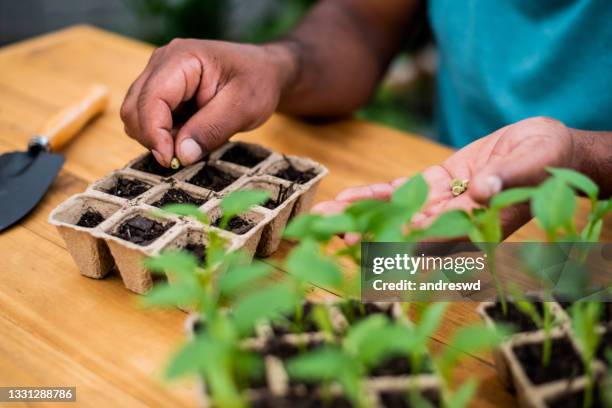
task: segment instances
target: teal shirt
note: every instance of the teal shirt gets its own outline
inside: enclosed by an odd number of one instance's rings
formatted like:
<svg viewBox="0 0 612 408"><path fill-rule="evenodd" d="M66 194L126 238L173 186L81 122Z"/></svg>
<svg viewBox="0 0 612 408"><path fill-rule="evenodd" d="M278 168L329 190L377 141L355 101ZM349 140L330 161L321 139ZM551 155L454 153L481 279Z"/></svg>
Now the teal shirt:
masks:
<svg viewBox="0 0 612 408"><path fill-rule="evenodd" d="M530 117L544 115L560 120L570 127L592 130L612 130L612 0L429 0L429 16L440 53L438 73L438 118L440 141L460 147L505 125Z"/></svg>

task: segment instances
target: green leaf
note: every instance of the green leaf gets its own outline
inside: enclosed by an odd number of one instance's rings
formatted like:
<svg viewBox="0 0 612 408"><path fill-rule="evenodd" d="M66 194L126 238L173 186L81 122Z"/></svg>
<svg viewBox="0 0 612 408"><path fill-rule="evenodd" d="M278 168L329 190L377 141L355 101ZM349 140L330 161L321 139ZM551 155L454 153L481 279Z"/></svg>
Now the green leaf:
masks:
<svg viewBox="0 0 612 408"><path fill-rule="evenodd" d="M317 381L330 381L338 379L345 372L355 370L356 366L354 360L339 349L327 346L300 355L289 360L286 365L287 371L291 378L302 380Z"/></svg>
<svg viewBox="0 0 612 408"><path fill-rule="evenodd" d="M491 199L490 206L491 208L500 209L504 208L530 200L535 191L535 188L527 187L522 187L520 188L514 188L503 191L498 194Z"/></svg>
<svg viewBox="0 0 612 408"><path fill-rule="evenodd" d="M280 315L284 315L294 310L295 306L299 300L292 288L286 283L281 283L259 289L237 300L234 305L232 316L238 330L242 333L251 333L256 323L264 319L270 319Z"/></svg>
<svg viewBox="0 0 612 408"><path fill-rule="evenodd" d="M165 215L172 214L182 216L187 216L192 217L204 224L208 224L209 222L207 216L198 209L195 205L187 204L170 204L162 207L158 213L161 215Z"/></svg>
<svg viewBox="0 0 612 408"><path fill-rule="evenodd" d="M559 228L568 225L572 220L576 207L576 198L573 190L562 181L554 178L550 178L539 186L534 195L531 202L531 210L535 217L546 231L553 232Z"/></svg>
<svg viewBox="0 0 612 408"><path fill-rule="evenodd" d="M473 228L472 223L467 213L462 210L451 210L442 214L424 231L422 236L425 238L429 237L444 238L453 238L467 236Z"/></svg>
<svg viewBox="0 0 612 408"><path fill-rule="evenodd" d="M358 357L361 351L371 345L371 341L380 336L381 329L390 323L385 314L374 314L361 320L350 328L346 336L343 341L344 348L354 355Z"/></svg>
<svg viewBox="0 0 612 408"><path fill-rule="evenodd" d="M463 408L468 406L478 388L478 382L475 378L470 378L460 386L460 388L453 393L451 398L447 398L446 403L447 408Z"/></svg>
<svg viewBox="0 0 612 408"><path fill-rule="evenodd" d="M322 218L324 216L317 214L302 214L292 219L288 224L283 233L283 237L291 239L297 239L310 236L312 233L312 226L315 221Z"/></svg>
<svg viewBox="0 0 612 408"><path fill-rule="evenodd" d="M152 272L163 274L168 273L172 273L183 276L193 274L198 266L197 258L190 253L182 251L171 250L169 251L165 251L154 257L146 258L144 261L144 266Z"/></svg>
<svg viewBox="0 0 612 408"><path fill-rule="evenodd" d="M169 306L178 307L190 305L196 302L202 294L201 290L195 285L191 285L184 283L162 283L154 286L142 299L143 304L148 307L156 306L161 307Z"/></svg>
<svg viewBox="0 0 612 408"><path fill-rule="evenodd" d="M593 201L596 201L599 193L599 187L588 177L576 171L565 168L558 168L548 167L547 171L553 175L557 179L561 180L570 186L582 192Z"/></svg>
<svg viewBox="0 0 612 408"><path fill-rule="evenodd" d="M221 200L221 207L224 218L230 219L237 215L244 213L254 206L263 204L270 196L269 192L258 190L256 191L245 190L233 191Z"/></svg>
<svg viewBox="0 0 612 408"><path fill-rule="evenodd" d="M413 214L420 209L425 203L427 199L429 188L423 176L419 173L410 178L409 180L396 189L392 195L391 201L393 204L400 205L405 208L407 212Z"/></svg>
<svg viewBox="0 0 612 408"><path fill-rule="evenodd" d="M321 251L317 243L311 240L305 240L292 250L288 256L286 262L286 269L295 278L302 282L309 282L315 285L330 288L338 288L342 282L342 272L339 266L332 258L321 253Z"/></svg>
<svg viewBox="0 0 612 408"><path fill-rule="evenodd" d="M305 214L297 217L290 222L284 232L285 238L299 239L312 238L320 242L325 242L335 235L356 230L355 222L352 217L346 214L337 214L328 216L324 216L317 214Z"/></svg>
<svg viewBox="0 0 612 408"><path fill-rule="evenodd" d="M425 310L415 330L419 335L420 337L425 338L432 336L437 329L444 315L447 305L447 303L441 302L437 302L435 303L431 303Z"/></svg>
<svg viewBox="0 0 612 408"><path fill-rule="evenodd" d="M199 371L202 367L208 364L212 361L217 361L221 347L211 338L207 336L199 336L185 345L173 356L165 374L168 379L172 379L176 378Z"/></svg>
<svg viewBox="0 0 612 408"><path fill-rule="evenodd" d="M270 275L272 271L272 267L262 262L255 261L249 265L242 265L238 267L231 268L221 275L219 279L219 287L223 294L230 296L255 284L262 279Z"/></svg>

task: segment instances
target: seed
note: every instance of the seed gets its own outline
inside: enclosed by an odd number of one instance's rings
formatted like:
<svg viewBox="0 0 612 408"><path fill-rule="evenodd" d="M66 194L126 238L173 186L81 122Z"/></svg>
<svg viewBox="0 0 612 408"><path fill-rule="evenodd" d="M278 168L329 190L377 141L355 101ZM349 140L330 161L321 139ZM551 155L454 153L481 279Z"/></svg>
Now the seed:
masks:
<svg viewBox="0 0 612 408"><path fill-rule="evenodd" d="M177 170L180 166L181 165L179 160L177 159L179 158L173 157L171 161L170 166L173 170Z"/></svg>
<svg viewBox="0 0 612 408"><path fill-rule="evenodd" d="M460 180L455 178L450 181L450 187L453 188L457 186L461 187L463 184L464 183Z"/></svg>
<svg viewBox="0 0 612 408"><path fill-rule="evenodd" d="M456 186L452 187L452 192L453 196L458 196L462 194L465 190L466 189L461 186Z"/></svg>
<svg viewBox="0 0 612 408"><path fill-rule="evenodd" d="M466 189L469 187L469 179L465 179L463 180L462 181L462 186L465 190Z"/></svg>

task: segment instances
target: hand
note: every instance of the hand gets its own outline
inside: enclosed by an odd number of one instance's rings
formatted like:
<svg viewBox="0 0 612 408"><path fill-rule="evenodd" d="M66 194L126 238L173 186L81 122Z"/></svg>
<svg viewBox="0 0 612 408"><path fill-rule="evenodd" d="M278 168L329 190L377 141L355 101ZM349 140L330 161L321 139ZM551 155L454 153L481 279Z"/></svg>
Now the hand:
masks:
<svg viewBox="0 0 612 408"><path fill-rule="evenodd" d="M167 167L175 155L184 166L193 163L224 142L235 133L252 129L260 125L270 116L277 106L283 87L287 85L292 75L294 65L290 52L279 45L256 46L222 42L187 39L179 39L154 51L145 69L131 86L121 108L121 115L127 134L149 148L160 163ZM176 119L176 113L190 104L194 109L184 122Z"/></svg>
<svg viewBox="0 0 612 408"><path fill-rule="evenodd" d="M474 142L453 154L444 163L424 169L423 175L429 186L428 200L422 212L414 216L413 223L419 226L428 225L437 215L452 209L463 209L468 211L486 204L491 197L506 188L537 185L547 177L546 167L575 167L574 158L574 143L572 132L560 122L552 119L539 117L521 121L503 128ZM339 193L335 200L320 203L312 210L326 214L340 212L352 202L365 199L389 199L395 188L405 182L406 177L390 182L350 188ZM506 237L530 219L529 206L525 204L506 209L502 214L502 225ZM470 180L468 191L456 197L452 195L449 183L453 178ZM344 238L350 244L355 243L358 237L351 233Z"/></svg>

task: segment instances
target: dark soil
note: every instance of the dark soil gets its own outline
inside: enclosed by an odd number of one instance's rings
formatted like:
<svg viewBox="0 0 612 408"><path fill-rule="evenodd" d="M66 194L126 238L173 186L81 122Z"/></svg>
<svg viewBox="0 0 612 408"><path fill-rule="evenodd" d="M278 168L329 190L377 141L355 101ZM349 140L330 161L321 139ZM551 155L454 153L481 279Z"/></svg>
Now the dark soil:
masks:
<svg viewBox="0 0 612 408"><path fill-rule="evenodd" d="M389 319L393 319L393 316L391 308L384 308L374 303L362 303L356 300L351 300L342 304L341 305L341 309L347 320L351 324L353 324L360 320L373 314L381 313L386 315Z"/></svg>
<svg viewBox="0 0 612 408"><path fill-rule="evenodd" d="M121 224L117 230L113 235L120 238L138 245L145 246L156 240L158 238L174 225L174 222L170 222L163 224L140 215L136 215Z"/></svg>
<svg viewBox="0 0 612 408"><path fill-rule="evenodd" d="M276 208L286 201L293 192L293 188L291 186L287 187L281 185L276 199L270 198L263 204L263 208L264 207L272 210Z"/></svg>
<svg viewBox="0 0 612 408"><path fill-rule="evenodd" d="M597 358L603 362L609 369L612 365L612 361L608 361L606 354L606 350L609 349L612 353L612 329L608 329L601 337L600 342L596 354Z"/></svg>
<svg viewBox="0 0 612 408"><path fill-rule="evenodd" d="M533 384L537 385L558 380L576 378L584 373L584 369L581 358L577 353L568 338L561 338L553 339L551 358L547 367L542 366L542 355L543 347L542 343L528 344L519 345L512 348L519 362L524 369L527 376Z"/></svg>
<svg viewBox="0 0 612 408"><path fill-rule="evenodd" d="M88 208L86 212L82 214L78 221L75 225L87 228L94 228L105 220L102 214L94 209Z"/></svg>
<svg viewBox="0 0 612 408"><path fill-rule="evenodd" d="M292 344L278 338L269 338L265 344L261 352L264 355L270 355L275 356L283 360L286 360L296 356L301 353L311 350L322 345L323 341L311 341L300 344Z"/></svg>
<svg viewBox="0 0 612 408"><path fill-rule="evenodd" d="M221 160L229 162L251 168L255 166L264 160L269 156L269 153L264 151L258 152L254 151L247 147L241 144L235 144L222 155L220 159Z"/></svg>
<svg viewBox="0 0 612 408"><path fill-rule="evenodd" d="M160 165L152 154L149 154L132 166L133 169L156 175L163 177L169 177L177 173L180 169L167 168Z"/></svg>
<svg viewBox="0 0 612 408"><path fill-rule="evenodd" d="M570 393L564 393L552 399L546 400L546 406L550 408L583 408L583 404L585 395L583 390L577 390ZM593 394L593 398L591 408L605 408L606 406L601 399L598 390L594 388Z"/></svg>
<svg viewBox="0 0 612 408"><path fill-rule="evenodd" d="M507 313L505 316L500 302L498 302L493 306L486 308L487 315L493 320L498 323L510 324L516 332L528 332L538 330L537 326L529 316L523 313L511 302L507 302ZM543 306L541 302L537 302L535 305L541 317L543 314Z"/></svg>
<svg viewBox="0 0 612 408"><path fill-rule="evenodd" d="M181 249L188 252L195 256L197 259L199 264L203 264L206 260L206 248L204 245L200 244L194 244L190 243Z"/></svg>
<svg viewBox="0 0 612 408"><path fill-rule="evenodd" d="M602 309L601 310L600 321L605 323L612 322L612 302L601 302ZM570 309L574 302L558 301L561 307L569 313Z"/></svg>
<svg viewBox="0 0 612 408"><path fill-rule="evenodd" d="M230 174L229 174L218 168L210 165L205 165L201 170L188 180L189 183L217 192L222 190L234 182L238 178Z"/></svg>
<svg viewBox="0 0 612 408"><path fill-rule="evenodd" d="M234 216L236 217L231 218L228 223L225 229L229 231L238 235L242 235L246 233L252 229L255 225L255 224L239 216ZM213 223L213 226L220 227L221 217Z"/></svg>
<svg viewBox="0 0 612 408"><path fill-rule="evenodd" d="M286 166L276 172L273 176L277 177L296 183L300 184L304 184L311 180L317 176L317 174L314 168L308 169L304 171L301 171L294 167L290 160L286 157L284 159L287 164Z"/></svg>
<svg viewBox="0 0 612 408"><path fill-rule="evenodd" d="M409 391L388 391L379 393L383 408L419 408L424 404L419 404L420 398L413 404L411 404ZM442 407L442 402L439 393L435 390L426 390L417 395L419 396L427 401L435 407Z"/></svg>
<svg viewBox="0 0 612 408"><path fill-rule="evenodd" d="M255 400L251 401L250 407L255 408L322 408L326 407L335 408L352 408L353 406L349 400L341 396L336 396L325 398L325 399L313 393L301 393L290 389L287 395L282 397L266 394Z"/></svg>
<svg viewBox="0 0 612 408"><path fill-rule="evenodd" d="M302 308L301 322L297 323L295 314L288 316L284 320L273 322L271 326L274 335L279 336L292 333L308 333L315 332L319 330L312 318L313 305L310 303L305 303Z"/></svg>
<svg viewBox="0 0 612 408"><path fill-rule="evenodd" d="M208 200L195 197L188 193L183 190L172 188L165 192L163 196L157 201L150 205L160 208L165 205L174 204L190 204L198 206L202 205Z"/></svg>
<svg viewBox="0 0 612 408"><path fill-rule="evenodd" d="M375 377L386 376L397 376L413 374L413 368L410 359L410 357L404 354L396 354L387 358L376 367L370 370L370 375ZM427 373L432 373L431 368L426 365L426 357L424 356L421 362L421 367L417 368L416 373L420 374Z"/></svg>
<svg viewBox="0 0 612 408"><path fill-rule="evenodd" d="M115 185L106 191L109 194L123 198L130 199L134 198L140 195L148 190L152 187L151 185L142 181L135 179L131 179L120 177L116 181Z"/></svg>

